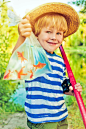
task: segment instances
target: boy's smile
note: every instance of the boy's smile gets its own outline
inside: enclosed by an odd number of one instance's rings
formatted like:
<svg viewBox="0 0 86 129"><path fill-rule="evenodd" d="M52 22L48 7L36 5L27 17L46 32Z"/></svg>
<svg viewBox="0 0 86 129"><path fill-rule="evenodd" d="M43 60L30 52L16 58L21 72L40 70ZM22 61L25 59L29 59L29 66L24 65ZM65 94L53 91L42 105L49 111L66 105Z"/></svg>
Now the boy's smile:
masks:
<svg viewBox="0 0 86 129"><path fill-rule="evenodd" d="M52 53L61 45L63 38L63 31L58 31L57 29L48 27L43 27L39 35L38 36L38 40L43 48L47 51L51 53Z"/></svg>

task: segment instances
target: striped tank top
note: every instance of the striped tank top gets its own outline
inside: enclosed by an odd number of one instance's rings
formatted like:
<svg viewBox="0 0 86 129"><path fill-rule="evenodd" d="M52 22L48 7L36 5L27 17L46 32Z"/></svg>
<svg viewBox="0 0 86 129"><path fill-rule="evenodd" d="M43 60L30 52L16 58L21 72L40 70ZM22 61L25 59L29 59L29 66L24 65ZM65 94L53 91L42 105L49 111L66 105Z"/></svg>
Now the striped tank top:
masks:
<svg viewBox="0 0 86 129"><path fill-rule="evenodd" d="M25 109L27 116L28 120L33 123L37 123L54 122L58 122L65 119L68 115L68 112L66 107L64 98L62 97L64 96L62 87L61 85L63 81L66 77L65 76L65 65L63 59L59 56L54 53L55 54L51 54L47 52L46 53L48 58L51 66L52 68L52 73L48 73L36 78L36 79L29 81L25 80L25 85L27 94L26 97L25 105Z"/></svg>

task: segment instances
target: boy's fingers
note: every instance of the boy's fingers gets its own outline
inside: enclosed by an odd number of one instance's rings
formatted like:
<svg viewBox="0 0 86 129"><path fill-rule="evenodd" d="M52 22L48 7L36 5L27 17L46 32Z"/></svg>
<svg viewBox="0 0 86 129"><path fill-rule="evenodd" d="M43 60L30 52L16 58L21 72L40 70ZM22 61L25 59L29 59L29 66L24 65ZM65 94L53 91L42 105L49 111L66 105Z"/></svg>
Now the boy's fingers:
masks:
<svg viewBox="0 0 86 129"><path fill-rule="evenodd" d="M77 83L75 86L75 89L81 88L82 89L81 85L79 84L81 83Z"/></svg>
<svg viewBox="0 0 86 129"><path fill-rule="evenodd" d="M29 37L31 34L31 32L24 32L22 36L27 37Z"/></svg>
<svg viewBox="0 0 86 129"><path fill-rule="evenodd" d="M72 92L73 88L71 85L69 88Z"/></svg>
<svg viewBox="0 0 86 129"><path fill-rule="evenodd" d="M75 86L80 86L80 83L76 83Z"/></svg>
<svg viewBox="0 0 86 129"><path fill-rule="evenodd" d="M24 37L29 37L31 35L32 29L30 28L24 28L26 29L21 29L21 30L20 34Z"/></svg>
<svg viewBox="0 0 86 129"><path fill-rule="evenodd" d="M25 37L29 37L31 34L32 30L31 25L29 21L30 18L28 14L25 19L22 19L18 26L18 31L21 36Z"/></svg>
<svg viewBox="0 0 86 129"><path fill-rule="evenodd" d="M27 29L22 29L21 32L22 34L26 32L30 32L31 34L32 30L31 28L25 28Z"/></svg>
<svg viewBox="0 0 86 129"><path fill-rule="evenodd" d="M80 83L78 83L75 85L75 89L80 92L81 95L82 93L82 85L81 87Z"/></svg>
<svg viewBox="0 0 86 129"><path fill-rule="evenodd" d="M23 24L23 27L26 28L31 28L31 24L29 23L25 24Z"/></svg>
<svg viewBox="0 0 86 129"><path fill-rule="evenodd" d="M30 18L28 14L26 17L26 18L21 20L21 23L24 24L29 23Z"/></svg>
<svg viewBox="0 0 86 129"><path fill-rule="evenodd" d="M22 19L21 21L21 24L25 24L30 22L25 18L26 19Z"/></svg>
<svg viewBox="0 0 86 129"><path fill-rule="evenodd" d="M31 24L28 23L24 24L19 23L18 28L19 34L22 33L23 30L28 31L32 31ZM24 22L23 21L23 23L24 23Z"/></svg>
<svg viewBox="0 0 86 129"><path fill-rule="evenodd" d="M25 23L30 21L30 18L28 14L24 19L21 20L21 23Z"/></svg>
<svg viewBox="0 0 86 129"><path fill-rule="evenodd" d="M82 88L80 84L81 83L77 83L76 85L75 83L75 89L80 92L81 95L82 93ZM69 87L70 91L73 91L73 87L71 86Z"/></svg>

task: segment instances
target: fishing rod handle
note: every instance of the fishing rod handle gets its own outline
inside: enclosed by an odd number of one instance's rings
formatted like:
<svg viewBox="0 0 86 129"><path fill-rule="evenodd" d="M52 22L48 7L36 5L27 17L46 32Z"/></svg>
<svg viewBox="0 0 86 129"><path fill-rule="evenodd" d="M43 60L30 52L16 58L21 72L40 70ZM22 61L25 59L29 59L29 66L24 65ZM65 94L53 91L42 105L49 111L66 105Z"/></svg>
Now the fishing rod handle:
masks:
<svg viewBox="0 0 86 129"><path fill-rule="evenodd" d="M86 111L85 106L82 99L80 92L77 91L74 86L75 86L76 82L75 78L72 71L69 63L64 50L62 45L61 44L60 49L61 53L64 60L65 65L67 70L70 81L71 84L73 88L76 100L77 100L78 106L80 110L80 111L83 121L85 127L86 129Z"/></svg>

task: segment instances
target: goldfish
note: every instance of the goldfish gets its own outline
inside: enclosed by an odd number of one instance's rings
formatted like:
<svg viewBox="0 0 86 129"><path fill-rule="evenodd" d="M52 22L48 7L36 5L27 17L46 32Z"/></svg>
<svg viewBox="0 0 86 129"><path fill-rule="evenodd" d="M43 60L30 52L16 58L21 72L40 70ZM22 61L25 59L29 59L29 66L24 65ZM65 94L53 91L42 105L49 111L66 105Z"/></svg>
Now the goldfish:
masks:
<svg viewBox="0 0 86 129"><path fill-rule="evenodd" d="M22 53L17 51L18 57L20 60L21 58L21 62L25 60L29 61L25 58L24 57L24 52L22 52Z"/></svg>
<svg viewBox="0 0 86 129"><path fill-rule="evenodd" d="M37 69L41 69L47 64L39 62L38 63L37 65L33 65L35 68L35 72Z"/></svg>
<svg viewBox="0 0 86 129"><path fill-rule="evenodd" d="M27 73L23 73L23 68L26 68L24 67L26 66L22 67L20 71L18 72L19 71L15 70L16 73L17 71L18 79L21 79L21 75L27 75Z"/></svg>
<svg viewBox="0 0 86 129"><path fill-rule="evenodd" d="M4 79L6 79L7 77L7 80L10 76L10 73L12 73L9 69L7 75L5 72Z"/></svg>
<svg viewBox="0 0 86 129"><path fill-rule="evenodd" d="M27 72L31 73L30 78L30 79L33 78L33 71L31 70Z"/></svg>

